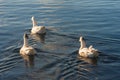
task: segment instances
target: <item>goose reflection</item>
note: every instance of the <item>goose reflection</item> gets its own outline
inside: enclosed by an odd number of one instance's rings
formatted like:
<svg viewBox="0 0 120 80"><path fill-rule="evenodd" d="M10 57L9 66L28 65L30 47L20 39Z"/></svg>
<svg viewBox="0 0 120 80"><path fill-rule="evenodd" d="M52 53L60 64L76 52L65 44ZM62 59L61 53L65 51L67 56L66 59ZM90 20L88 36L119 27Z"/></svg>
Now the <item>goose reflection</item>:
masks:
<svg viewBox="0 0 120 80"><path fill-rule="evenodd" d="M34 67L34 56L36 55L21 55L25 62L25 66L28 67L32 67L30 68Z"/></svg>
<svg viewBox="0 0 120 80"><path fill-rule="evenodd" d="M78 55L78 58L81 60L93 65L97 65L98 58L90 58L82 57Z"/></svg>
<svg viewBox="0 0 120 80"><path fill-rule="evenodd" d="M43 43L45 42L45 35L47 34L31 34L32 38L37 41Z"/></svg>

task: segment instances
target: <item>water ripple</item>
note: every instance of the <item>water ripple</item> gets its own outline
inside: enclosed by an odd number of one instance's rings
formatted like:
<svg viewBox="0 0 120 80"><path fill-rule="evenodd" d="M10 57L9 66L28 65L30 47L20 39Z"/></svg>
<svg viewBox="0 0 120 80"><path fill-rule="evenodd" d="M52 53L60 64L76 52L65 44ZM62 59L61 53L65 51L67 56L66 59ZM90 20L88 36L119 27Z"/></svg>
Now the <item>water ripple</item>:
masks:
<svg viewBox="0 0 120 80"><path fill-rule="evenodd" d="M120 10L120 6L119 8L120 1L118 0L75 0L77 1L71 0L29 0L30 1L24 0L14 0L10 1L6 0L1 0L0 9L0 23L0 61L0 80L25 80L29 79L38 80L76 80L107 80L114 79L119 80L119 73L120 75L119 69L120 61L119 57L120 57L119 53L120 51L118 46L120 46L119 28L120 22L119 16ZM101 52L99 58L95 59L81 58L78 54L78 50L80 46L79 39L80 36L84 36L86 41L87 41L87 45L92 45L96 48ZM33 65L32 68L30 61L28 57L20 56L19 51L23 43L23 32L27 32L29 36L29 44L35 48L37 52L37 56L32 57L32 61ZM38 35L30 35L32 25L31 20L31 16L35 16L36 20L37 20L39 25L44 25L47 29L47 33L43 38Z"/></svg>

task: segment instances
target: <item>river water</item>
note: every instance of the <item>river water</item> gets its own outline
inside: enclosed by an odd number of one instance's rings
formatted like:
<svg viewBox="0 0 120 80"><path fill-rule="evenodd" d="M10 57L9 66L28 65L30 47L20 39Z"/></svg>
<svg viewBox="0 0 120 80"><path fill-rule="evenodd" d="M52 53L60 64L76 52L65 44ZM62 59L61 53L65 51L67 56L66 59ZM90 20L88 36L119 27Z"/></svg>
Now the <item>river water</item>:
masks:
<svg viewBox="0 0 120 80"><path fill-rule="evenodd" d="M28 0L0 0L0 80L120 80L120 48L119 50L120 42L120 4L120 0ZM46 26L47 32L45 36L34 35L29 37L29 44L35 48L37 52L37 56L29 56L31 57L25 56L21 57L18 50L22 47L23 41L23 36L24 32L29 34L32 27L31 17L34 16L37 21L39 25ZM91 44L101 52L98 59L87 59L79 57L78 52L80 46L79 39L80 35L84 37L87 43L87 46L91 45Z"/></svg>

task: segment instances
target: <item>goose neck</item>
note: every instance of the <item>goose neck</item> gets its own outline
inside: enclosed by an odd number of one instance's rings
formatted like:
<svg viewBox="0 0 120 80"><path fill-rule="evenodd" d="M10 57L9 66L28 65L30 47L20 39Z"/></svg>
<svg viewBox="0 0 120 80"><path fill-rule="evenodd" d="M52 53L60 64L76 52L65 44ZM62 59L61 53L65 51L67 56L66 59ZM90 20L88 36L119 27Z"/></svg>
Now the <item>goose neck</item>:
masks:
<svg viewBox="0 0 120 80"><path fill-rule="evenodd" d="M35 19L32 20L32 23L34 28L37 24L37 21L36 23Z"/></svg>
<svg viewBox="0 0 120 80"><path fill-rule="evenodd" d="M84 40L81 41L81 45L80 49L82 49L86 47L86 44Z"/></svg>
<svg viewBox="0 0 120 80"><path fill-rule="evenodd" d="M28 46L28 41L24 36L24 46Z"/></svg>

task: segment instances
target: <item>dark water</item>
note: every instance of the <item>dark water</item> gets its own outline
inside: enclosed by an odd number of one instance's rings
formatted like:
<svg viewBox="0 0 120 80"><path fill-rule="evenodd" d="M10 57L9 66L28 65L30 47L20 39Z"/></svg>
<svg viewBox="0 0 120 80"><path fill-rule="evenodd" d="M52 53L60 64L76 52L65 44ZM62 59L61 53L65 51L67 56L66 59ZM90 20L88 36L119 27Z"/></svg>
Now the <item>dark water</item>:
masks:
<svg viewBox="0 0 120 80"><path fill-rule="evenodd" d="M118 0L0 0L0 80L120 80L120 48L119 50L120 42L120 1ZM32 16L35 16L36 20L37 20L39 25L44 25L47 29L47 33L45 36L41 37L37 35L31 36L29 39L29 44L33 46L37 51L37 56L25 57L27 56L21 57L19 54L19 50L23 43L23 33L25 32L29 33L32 26L31 19ZM80 36L84 36L87 42L87 46L91 44L101 52L98 59L86 59L80 58L77 52L80 46L78 41ZM28 62L24 61L25 58Z"/></svg>

